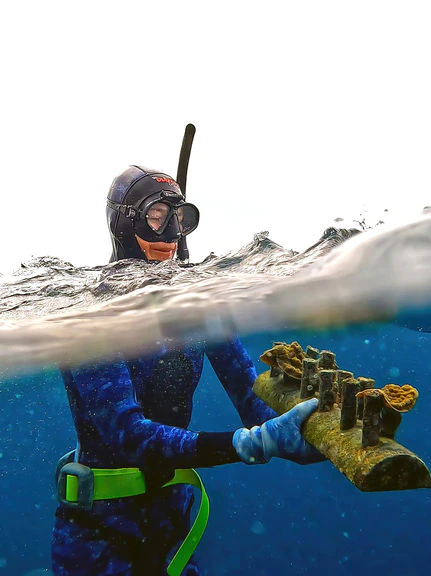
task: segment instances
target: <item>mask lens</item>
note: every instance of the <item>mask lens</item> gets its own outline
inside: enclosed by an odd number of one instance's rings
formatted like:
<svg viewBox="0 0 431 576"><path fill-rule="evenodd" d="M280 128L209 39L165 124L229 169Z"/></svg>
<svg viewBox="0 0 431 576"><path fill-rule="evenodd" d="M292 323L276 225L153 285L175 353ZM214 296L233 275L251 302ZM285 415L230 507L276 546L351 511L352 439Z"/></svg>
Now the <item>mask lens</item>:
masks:
<svg viewBox="0 0 431 576"><path fill-rule="evenodd" d="M165 225L170 210L168 205L162 202L158 202L150 206L145 216L148 224L151 229L156 232L162 231Z"/></svg>
<svg viewBox="0 0 431 576"><path fill-rule="evenodd" d="M195 230L198 224L199 220L199 213L197 209L194 205L190 204L185 204L182 206L178 207L177 212L178 220L180 228L182 235L186 235Z"/></svg>

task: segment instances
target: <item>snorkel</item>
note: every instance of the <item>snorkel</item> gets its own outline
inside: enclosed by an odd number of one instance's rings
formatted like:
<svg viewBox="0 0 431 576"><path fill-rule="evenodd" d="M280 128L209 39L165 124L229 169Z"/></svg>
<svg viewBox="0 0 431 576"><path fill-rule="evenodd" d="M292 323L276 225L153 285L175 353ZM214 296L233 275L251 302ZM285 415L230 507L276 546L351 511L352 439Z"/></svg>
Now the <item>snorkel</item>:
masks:
<svg viewBox="0 0 431 576"><path fill-rule="evenodd" d="M196 129L193 124L187 124L185 130L179 158L177 173L177 178L176 180L185 199L186 197L186 190L188 166L194 137ZM177 254L177 259L184 264L189 264L189 250L188 250L186 237L182 236L178 241Z"/></svg>

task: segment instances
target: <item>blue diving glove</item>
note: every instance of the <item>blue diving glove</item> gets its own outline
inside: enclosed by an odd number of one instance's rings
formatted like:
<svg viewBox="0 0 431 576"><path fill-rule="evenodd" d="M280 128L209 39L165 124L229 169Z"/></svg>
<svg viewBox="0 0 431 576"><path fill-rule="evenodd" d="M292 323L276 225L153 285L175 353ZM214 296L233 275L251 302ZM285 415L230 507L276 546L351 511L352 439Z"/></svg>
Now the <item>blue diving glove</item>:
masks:
<svg viewBox="0 0 431 576"><path fill-rule="evenodd" d="M278 417L269 420L260 426L255 426L250 429L242 428L235 432L233 438L233 445L241 460L248 464L256 464L265 463L275 456L293 461L300 464L307 464L324 460L325 458L321 453L304 439L301 433L301 427L304 421L316 410L318 403L317 397L298 404L292 409Z"/></svg>

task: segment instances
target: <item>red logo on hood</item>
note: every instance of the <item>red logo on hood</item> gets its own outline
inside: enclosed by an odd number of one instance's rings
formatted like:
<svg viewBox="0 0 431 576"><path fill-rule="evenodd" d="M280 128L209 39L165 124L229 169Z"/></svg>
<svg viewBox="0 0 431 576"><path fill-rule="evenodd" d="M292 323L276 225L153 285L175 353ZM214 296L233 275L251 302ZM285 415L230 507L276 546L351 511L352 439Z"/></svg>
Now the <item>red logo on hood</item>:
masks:
<svg viewBox="0 0 431 576"><path fill-rule="evenodd" d="M160 177L152 176L152 178L156 180L159 183L166 183L174 187L179 188L179 186L176 181L171 178L165 177Z"/></svg>

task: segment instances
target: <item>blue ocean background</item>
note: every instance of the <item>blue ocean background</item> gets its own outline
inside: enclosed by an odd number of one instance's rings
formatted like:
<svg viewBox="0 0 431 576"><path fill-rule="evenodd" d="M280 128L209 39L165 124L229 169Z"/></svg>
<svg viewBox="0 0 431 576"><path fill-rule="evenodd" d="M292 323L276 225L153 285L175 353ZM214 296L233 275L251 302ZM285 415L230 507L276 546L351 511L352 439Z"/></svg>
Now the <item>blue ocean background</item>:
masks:
<svg viewBox="0 0 431 576"><path fill-rule="evenodd" d="M211 500L211 512L208 527L196 553L206 576L267 576L278 574L319 576L323 574L359 576L391 573L403 576L416 576L429 572L431 529L431 490L425 489L389 492L363 493L347 480L329 461L309 466L273 459L270 463L260 466L228 465L200 471ZM47 574L50 566L50 541L56 503L54 472L58 457L74 448L76 440L65 392L58 370L50 362L46 364L22 371L11 362L0 369L0 575ZM282 322L273 331L267 325L243 331L241 337L260 374L268 368L258 358L275 341L298 341L304 348L308 345L334 351L339 366L356 374L375 378L377 388L387 383L410 384L419 390L419 399L413 410L404 416L396 440L413 451L431 467L431 334L421 318L428 318L430 307L418 309L416 300L397 312L399 321L378 313L380 309L374 301L375 320L366 313L362 319L316 323ZM25 308L27 316L34 307L34 322L47 313L44 301L54 313L77 306L78 295L85 307L90 305L83 296L91 285L92 294L103 294L103 302L109 300L109 290L121 295L119 276L127 280L129 295L142 287L137 280L143 269L125 265L82 270L53 259L30 262L12 278L3 278L1 309L4 321L20 328L20 307ZM325 234L312 250L297 254L274 245L266 237L259 237L243 251L218 259L213 257L201 269L206 277L222 276L229 270L229 283L237 273L243 282L248 255L254 255L253 269L265 273L265 255L274 278L293 276L304 269L320 268L332 251L345 251L355 239L350 231L334 230ZM242 424L207 361L195 398L191 429L210 431L234 430ZM163 283L172 278L165 267L158 277L153 271L152 284ZM414 311L412 322L402 321L410 310ZM421 256L428 256L420 241Z"/></svg>

